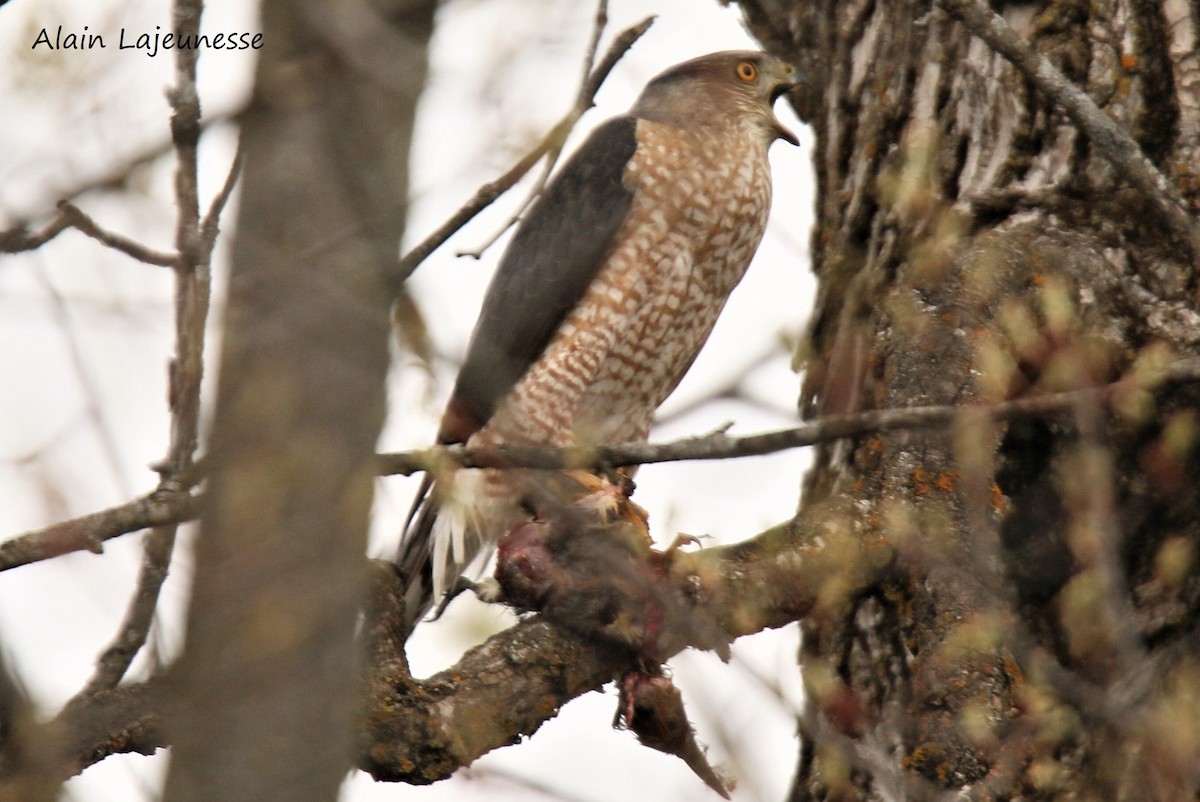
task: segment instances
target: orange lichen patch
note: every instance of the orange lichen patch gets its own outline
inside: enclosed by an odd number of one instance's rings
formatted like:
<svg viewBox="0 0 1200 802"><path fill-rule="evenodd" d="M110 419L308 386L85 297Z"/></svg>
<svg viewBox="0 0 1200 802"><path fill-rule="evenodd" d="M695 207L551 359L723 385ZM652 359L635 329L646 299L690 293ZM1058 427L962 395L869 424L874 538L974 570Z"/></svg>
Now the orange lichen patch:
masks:
<svg viewBox="0 0 1200 802"><path fill-rule="evenodd" d="M1014 685L1024 683L1024 675L1019 665L1012 655L1006 652L1003 657L1003 667L1006 674Z"/></svg>
<svg viewBox="0 0 1200 802"><path fill-rule="evenodd" d="M1040 287L1045 286L1047 279L1045 275L1039 272L1034 274L1031 279L1031 284L1036 287Z"/></svg>
<svg viewBox="0 0 1200 802"><path fill-rule="evenodd" d="M1123 68L1127 70L1132 70L1137 66L1138 62L1137 56L1132 53L1124 53L1121 57L1121 63Z"/></svg>
<svg viewBox="0 0 1200 802"><path fill-rule="evenodd" d="M924 496L936 489L949 493L956 492L958 484L959 473L955 468L937 474L933 474L923 468L916 468L912 475L913 489L917 495Z"/></svg>
<svg viewBox="0 0 1200 802"><path fill-rule="evenodd" d="M998 512L1002 512L1007 511L1008 506L1006 498L1001 488L996 482L992 482L991 489L991 501L993 509Z"/></svg>
<svg viewBox="0 0 1200 802"><path fill-rule="evenodd" d="M936 477L935 482L938 488L946 492L955 492L957 485L957 480L959 476L959 471L952 469L941 473Z"/></svg>
<svg viewBox="0 0 1200 802"><path fill-rule="evenodd" d="M931 482L929 472L921 468L915 468L912 476L913 488L917 495L924 496L933 490L933 483Z"/></svg>

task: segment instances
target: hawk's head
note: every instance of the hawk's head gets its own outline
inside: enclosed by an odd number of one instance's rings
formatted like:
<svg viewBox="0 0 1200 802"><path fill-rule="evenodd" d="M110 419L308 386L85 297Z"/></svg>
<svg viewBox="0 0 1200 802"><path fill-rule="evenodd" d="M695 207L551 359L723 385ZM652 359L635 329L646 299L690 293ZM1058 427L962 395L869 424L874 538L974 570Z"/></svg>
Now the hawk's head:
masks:
<svg viewBox="0 0 1200 802"><path fill-rule="evenodd" d="M773 101L807 79L797 68L775 57L756 51L722 51L693 59L674 66L655 77L646 87L632 110L633 116L688 128L707 123L722 123L744 120L759 124L768 142L778 137L798 145L795 135L781 124L773 112Z"/></svg>

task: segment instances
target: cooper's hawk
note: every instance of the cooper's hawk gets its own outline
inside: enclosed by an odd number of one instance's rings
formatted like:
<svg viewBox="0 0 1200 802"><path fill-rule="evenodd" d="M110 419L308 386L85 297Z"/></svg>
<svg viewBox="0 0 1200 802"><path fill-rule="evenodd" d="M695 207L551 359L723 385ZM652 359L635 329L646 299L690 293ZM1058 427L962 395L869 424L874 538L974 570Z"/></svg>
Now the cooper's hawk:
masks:
<svg viewBox="0 0 1200 802"><path fill-rule="evenodd" d="M629 112L601 124L555 176L515 232L487 292L460 374L441 422L438 442L485 446L506 443L557 445L645 441L655 409L678 384L710 333L732 289L742 277L763 235L772 195L767 149L776 138L798 142L773 114L773 102L796 83L794 68L764 53L731 51L702 56L673 67L652 79ZM409 621L417 620L483 546L493 544L530 515L522 503L531 473L463 468L426 479L410 515L397 564L408 583Z"/></svg>

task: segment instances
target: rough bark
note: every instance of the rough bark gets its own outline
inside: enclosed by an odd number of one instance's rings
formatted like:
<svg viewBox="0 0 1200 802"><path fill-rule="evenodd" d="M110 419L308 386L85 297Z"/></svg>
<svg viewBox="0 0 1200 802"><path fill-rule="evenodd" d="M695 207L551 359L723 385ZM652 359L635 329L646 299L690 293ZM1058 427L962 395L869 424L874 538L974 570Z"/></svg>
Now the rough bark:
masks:
<svg viewBox="0 0 1200 802"><path fill-rule="evenodd" d="M263 3L263 48L252 102L244 116L242 139L246 163L223 334L219 382L185 651L175 666L162 705L174 748L164 795L168 800L332 800L353 760L362 663L353 632L366 589L364 551L373 485L373 448L383 422L390 305L398 285L397 250L405 217L408 147L416 98L423 84L434 2L376 2L347 7L317 1Z"/></svg>
<svg viewBox="0 0 1200 802"><path fill-rule="evenodd" d="M810 695L793 800L931 798L950 790L978 799L1194 799L1200 750L1200 645L1195 637L1200 585L1192 575L1200 528L1197 392L1192 385L1152 399L1134 392L1110 413L1083 403L1064 421L985 425L965 419L952 431L864 437L820 451L799 519L824 518L895 545L900 571L857 596L847 609L805 620L802 665ZM914 1L804 2L742 0L752 30L768 49L805 67L816 85L794 103L816 131L817 211L811 254L819 285L802 406L808 414L993 400L1094 384L1152 368L1164 353L1193 353L1200 342L1196 259L1143 193L1029 79L937 3ZM1200 192L1199 7L1195 3L1106 1L994 5L1019 36L1048 59L1123 128L1188 202L1193 221Z"/></svg>

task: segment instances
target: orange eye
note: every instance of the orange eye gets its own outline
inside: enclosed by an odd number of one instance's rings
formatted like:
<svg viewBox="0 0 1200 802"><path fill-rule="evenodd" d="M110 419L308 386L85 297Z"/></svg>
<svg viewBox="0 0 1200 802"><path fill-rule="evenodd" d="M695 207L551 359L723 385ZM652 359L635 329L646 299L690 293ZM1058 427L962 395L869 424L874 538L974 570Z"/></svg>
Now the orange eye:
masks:
<svg viewBox="0 0 1200 802"><path fill-rule="evenodd" d="M749 83L755 81L758 76L758 70L752 62L744 61L737 64L736 73L739 78L745 82Z"/></svg>

